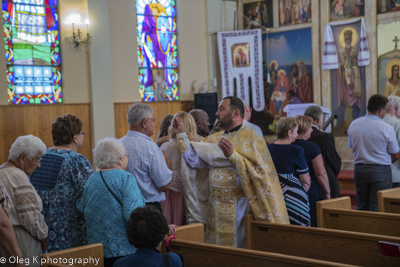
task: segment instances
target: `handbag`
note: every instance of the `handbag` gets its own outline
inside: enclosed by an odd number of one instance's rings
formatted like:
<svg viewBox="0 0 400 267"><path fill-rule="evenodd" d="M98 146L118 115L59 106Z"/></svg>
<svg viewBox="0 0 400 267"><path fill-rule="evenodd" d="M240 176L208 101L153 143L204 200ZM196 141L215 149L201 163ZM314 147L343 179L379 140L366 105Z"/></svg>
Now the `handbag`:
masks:
<svg viewBox="0 0 400 267"><path fill-rule="evenodd" d="M122 206L123 206L121 202L120 201L110 189L106 182L105 182L104 178L102 174L102 171L100 171L100 174L104 183L110 192L114 197L120 204Z"/></svg>

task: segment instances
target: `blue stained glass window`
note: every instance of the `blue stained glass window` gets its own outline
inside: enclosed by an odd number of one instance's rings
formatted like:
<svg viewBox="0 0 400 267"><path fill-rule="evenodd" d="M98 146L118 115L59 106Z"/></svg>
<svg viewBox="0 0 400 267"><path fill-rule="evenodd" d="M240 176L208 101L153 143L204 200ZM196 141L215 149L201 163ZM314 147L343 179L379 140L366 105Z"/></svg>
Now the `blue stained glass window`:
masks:
<svg viewBox="0 0 400 267"><path fill-rule="evenodd" d="M176 11L176 0L136 0L137 24L138 61L139 69L139 90L141 101L166 101L179 100L179 96L178 57Z"/></svg>
<svg viewBox="0 0 400 267"><path fill-rule="evenodd" d="M11 104L41 104L62 103L62 80L60 64L60 42L57 7L57 0L2 0L3 6L3 23L5 46L5 56L7 64L7 82L8 102Z"/></svg>

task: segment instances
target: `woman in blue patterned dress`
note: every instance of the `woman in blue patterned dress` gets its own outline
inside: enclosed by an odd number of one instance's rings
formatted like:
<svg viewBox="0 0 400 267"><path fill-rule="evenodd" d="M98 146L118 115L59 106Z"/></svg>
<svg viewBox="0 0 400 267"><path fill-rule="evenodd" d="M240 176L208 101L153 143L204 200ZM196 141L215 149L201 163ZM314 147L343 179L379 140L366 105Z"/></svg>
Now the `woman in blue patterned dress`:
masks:
<svg viewBox="0 0 400 267"><path fill-rule="evenodd" d="M52 132L54 147L48 149L46 155L42 157L41 166L31 175L31 183L35 188L43 203L43 214L46 222L49 228L49 242L48 251L50 252L79 246L87 244L85 219L82 214L80 214L76 208L76 202L82 195L87 180L93 172L92 166L86 158L77 152L82 147L84 134L82 130L83 123L79 118L73 115L69 114L57 118L52 125Z"/></svg>
<svg viewBox="0 0 400 267"><path fill-rule="evenodd" d="M78 200L77 206L78 210L84 214L86 220L88 239L89 243L102 243L104 254L104 267L108 266L112 267L115 261L122 257L135 253L136 248L128 242L128 238L126 234L127 224L131 214L136 208L145 206L145 201L137 184L136 179L131 173L125 171L128 161L126 151L123 145L114 138L105 138L99 141L94 151L94 162L101 171L92 174L86 184L82 198Z"/></svg>
<svg viewBox="0 0 400 267"><path fill-rule="evenodd" d="M297 136L298 125L295 122L294 118L283 117L279 120L276 128L278 140L274 143L268 145L269 150L279 177L283 194L291 225L297 225L310 226L310 213L309 202L307 192L309 190L311 182L308 168L303 148L293 144Z"/></svg>
<svg viewBox="0 0 400 267"><path fill-rule="evenodd" d="M319 187L321 187L325 194L325 199L330 199L330 190L328 177L325 169L321 152L318 146L314 143L307 141L310 137L312 131L312 127L313 120L311 117L299 115L295 117L295 121L298 126L298 136L293 144L294 144L304 149L305 156L306 160L309 170L311 181L310 188L307 193L309 198L310 209L311 225L313 227L317 227L317 219L316 204L319 200Z"/></svg>

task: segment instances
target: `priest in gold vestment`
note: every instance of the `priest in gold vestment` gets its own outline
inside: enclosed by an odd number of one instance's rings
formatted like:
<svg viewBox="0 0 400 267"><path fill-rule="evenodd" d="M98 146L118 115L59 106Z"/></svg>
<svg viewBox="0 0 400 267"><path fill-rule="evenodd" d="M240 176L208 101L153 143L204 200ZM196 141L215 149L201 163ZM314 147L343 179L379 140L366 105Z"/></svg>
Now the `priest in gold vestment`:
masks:
<svg viewBox="0 0 400 267"><path fill-rule="evenodd" d="M196 169L210 168L208 179L209 187L208 215L206 225L206 234L205 238L207 243L235 247L245 248L244 223L244 214L251 212L256 220L285 224L290 224L279 180L271 157L265 142L255 131L243 125L244 109L242 101L236 97L226 97L221 101L216 114L220 125L225 131L216 133L204 139L200 143L188 141L182 122L178 117L173 120L173 128L179 142L183 158L187 164Z"/></svg>

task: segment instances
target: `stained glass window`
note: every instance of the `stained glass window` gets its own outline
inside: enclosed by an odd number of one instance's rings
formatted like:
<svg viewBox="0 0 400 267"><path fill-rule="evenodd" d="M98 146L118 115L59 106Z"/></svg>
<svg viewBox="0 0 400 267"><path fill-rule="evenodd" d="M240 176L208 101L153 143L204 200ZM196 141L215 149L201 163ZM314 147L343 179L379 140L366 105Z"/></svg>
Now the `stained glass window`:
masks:
<svg viewBox="0 0 400 267"><path fill-rule="evenodd" d="M140 97L142 101L166 101L179 100L178 79L178 63L177 40L176 5L176 0L136 0L137 24L138 60L139 70L139 87Z"/></svg>
<svg viewBox="0 0 400 267"><path fill-rule="evenodd" d="M3 22L5 46L5 56L7 64L8 100L9 104L39 104L62 103L62 84L60 64L60 52L57 5L57 0L2 0L3 6Z"/></svg>

